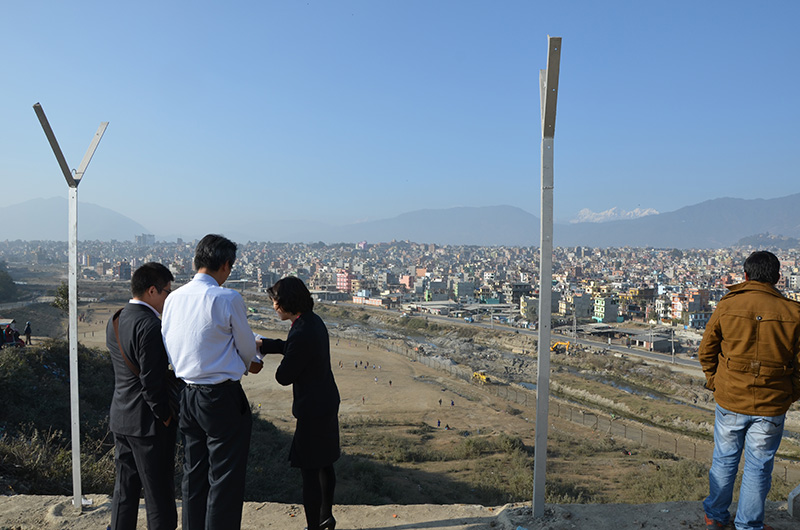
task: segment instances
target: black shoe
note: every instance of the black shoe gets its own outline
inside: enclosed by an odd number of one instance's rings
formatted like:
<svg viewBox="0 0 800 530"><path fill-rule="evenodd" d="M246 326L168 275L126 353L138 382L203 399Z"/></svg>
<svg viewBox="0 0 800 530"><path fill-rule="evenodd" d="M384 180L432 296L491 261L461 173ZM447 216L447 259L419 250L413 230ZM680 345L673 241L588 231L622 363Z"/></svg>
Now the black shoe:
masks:
<svg viewBox="0 0 800 530"><path fill-rule="evenodd" d="M336 525L336 521L334 517L330 515L326 520L321 522L319 526L319 530L335 530Z"/></svg>

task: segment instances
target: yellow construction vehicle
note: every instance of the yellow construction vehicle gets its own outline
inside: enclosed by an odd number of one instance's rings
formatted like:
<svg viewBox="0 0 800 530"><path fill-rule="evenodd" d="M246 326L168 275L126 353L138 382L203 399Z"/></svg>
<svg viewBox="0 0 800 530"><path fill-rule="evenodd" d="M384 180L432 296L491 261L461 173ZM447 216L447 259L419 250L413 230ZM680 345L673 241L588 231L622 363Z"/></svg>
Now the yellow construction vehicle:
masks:
<svg viewBox="0 0 800 530"><path fill-rule="evenodd" d="M560 353L569 353L570 342L556 342L550 347L551 352Z"/></svg>
<svg viewBox="0 0 800 530"><path fill-rule="evenodd" d="M472 376L472 380L480 384L486 384L491 383L491 379L487 374L485 370L480 370L474 372Z"/></svg>

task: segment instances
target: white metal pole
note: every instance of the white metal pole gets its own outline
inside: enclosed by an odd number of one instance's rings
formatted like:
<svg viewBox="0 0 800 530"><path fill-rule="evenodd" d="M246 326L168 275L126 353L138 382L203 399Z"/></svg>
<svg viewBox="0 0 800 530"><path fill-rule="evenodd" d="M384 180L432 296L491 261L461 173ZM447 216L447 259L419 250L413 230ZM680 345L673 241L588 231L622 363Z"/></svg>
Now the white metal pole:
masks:
<svg viewBox="0 0 800 530"><path fill-rule="evenodd" d="M73 504L80 511L82 507L81 471L80 466L81 459L80 446L79 386L78 351L77 286L77 182L75 187L69 187L69 254L68 299L69 313L68 319L69 327L70 400L71 406L71 435L73 471Z"/></svg>
<svg viewBox="0 0 800 530"><path fill-rule="evenodd" d="M80 439L79 388L77 306L78 301L77 286L77 188L109 123L102 121L74 176L70 170L44 112L40 104L36 103L33 107L69 187L69 197L68 242L69 250L68 307L70 386L72 462L73 478L73 504L78 511L82 511Z"/></svg>
<svg viewBox="0 0 800 530"><path fill-rule="evenodd" d="M542 117L541 169L540 279L539 300L539 323L537 373L534 470L533 483L533 516L537 518L544 516L547 440L549 405L550 351L551 323L553 230L553 193L554 181L553 162L554 158L553 151L557 93L561 46L561 37L548 37L548 49L547 70L540 70L540 94Z"/></svg>

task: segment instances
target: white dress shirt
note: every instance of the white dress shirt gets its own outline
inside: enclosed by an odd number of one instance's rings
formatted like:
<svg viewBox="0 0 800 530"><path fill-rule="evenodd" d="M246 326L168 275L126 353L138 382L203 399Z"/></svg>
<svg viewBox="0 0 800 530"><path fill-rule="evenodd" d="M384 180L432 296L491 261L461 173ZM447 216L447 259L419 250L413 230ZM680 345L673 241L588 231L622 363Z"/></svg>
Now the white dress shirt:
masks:
<svg viewBox="0 0 800 530"><path fill-rule="evenodd" d="M221 287L214 278L207 274L197 273L189 283L173 291L166 299L163 310L162 331L168 355L177 376L188 383L211 385L230 380L239 380L247 371L256 354L255 338L248 324L245 304L240 294L233 290Z"/></svg>

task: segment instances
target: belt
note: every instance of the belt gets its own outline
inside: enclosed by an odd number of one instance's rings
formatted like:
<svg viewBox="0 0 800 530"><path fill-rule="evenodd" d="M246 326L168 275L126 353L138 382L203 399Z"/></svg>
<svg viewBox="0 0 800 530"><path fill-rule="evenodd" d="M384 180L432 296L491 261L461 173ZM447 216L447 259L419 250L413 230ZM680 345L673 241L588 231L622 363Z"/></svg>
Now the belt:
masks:
<svg viewBox="0 0 800 530"><path fill-rule="evenodd" d="M205 389L205 390L210 389L218 388L232 385L241 383L239 380L230 380L230 379L219 383L211 384L201 384L187 383L186 386L190 388Z"/></svg>
<svg viewBox="0 0 800 530"><path fill-rule="evenodd" d="M770 363L772 366L757 360L745 361L738 361L728 358L726 361L726 367L730 370L740 372L749 373L755 376L780 376L789 374L793 372L793 367L784 365L782 366L776 366L777 363Z"/></svg>

